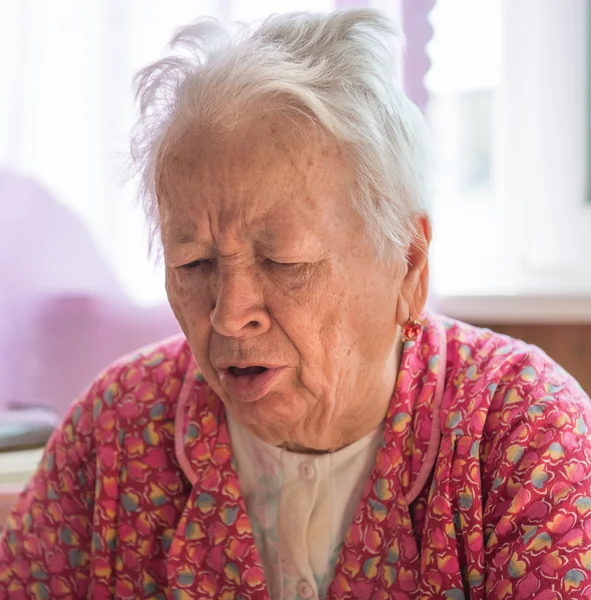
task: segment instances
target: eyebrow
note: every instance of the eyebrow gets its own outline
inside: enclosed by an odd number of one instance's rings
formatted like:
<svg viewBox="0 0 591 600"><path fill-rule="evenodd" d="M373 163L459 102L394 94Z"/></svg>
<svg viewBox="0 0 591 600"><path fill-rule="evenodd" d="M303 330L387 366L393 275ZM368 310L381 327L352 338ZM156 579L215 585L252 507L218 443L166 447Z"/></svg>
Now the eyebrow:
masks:
<svg viewBox="0 0 591 600"><path fill-rule="evenodd" d="M195 231L195 227L187 223L179 223L178 221L174 224L169 221L161 223L161 232L164 240L178 246L204 246L209 245L196 238Z"/></svg>
<svg viewBox="0 0 591 600"><path fill-rule="evenodd" d="M188 230L178 230L168 234L167 238L172 246L189 248L192 250L196 250L202 253L206 252L211 248L211 244L206 242L200 241L196 239L194 233Z"/></svg>
<svg viewBox="0 0 591 600"><path fill-rule="evenodd" d="M215 245L210 242L202 241L196 238L194 230L186 228L180 227L169 232L167 237L169 242L173 246L184 248L203 254L210 252ZM270 251L276 250L280 245L280 236L273 229L264 229L258 233L254 242ZM301 249L299 243L297 249ZM316 246L315 242L312 246Z"/></svg>
<svg viewBox="0 0 591 600"><path fill-rule="evenodd" d="M177 245L190 245L199 244L195 238L193 232L186 230L176 230L178 231L169 232L168 237L171 242Z"/></svg>
<svg viewBox="0 0 591 600"><path fill-rule="evenodd" d="M261 231L258 237L257 241L262 244L267 246L274 247L277 243L277 236L275 232L269 229L264 229L266 230Z"/></svg>

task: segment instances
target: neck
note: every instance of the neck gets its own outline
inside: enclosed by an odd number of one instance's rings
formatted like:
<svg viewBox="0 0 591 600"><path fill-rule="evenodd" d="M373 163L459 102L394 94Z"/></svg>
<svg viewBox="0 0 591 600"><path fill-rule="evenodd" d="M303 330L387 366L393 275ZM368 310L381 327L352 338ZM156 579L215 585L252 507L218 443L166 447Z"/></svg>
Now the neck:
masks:
<svg viewBox="0 0 591 600"><path fill-rule="evenodd" d="M320 449L308 448L299 444L291 442L286 442L277 446L284 450L295 453L302 454L322 455L334 452L334 450L326 449Z"/></svg>
<svg viewBox="0 0 591 600"><path fill-rule="evenodd" d="M246 423L242 421L239 413L234 416L256 436L264 442L285 450L296 453L316 455L332 453L344 448L367 436L382 424L389 410L395 386L402 353L402 344L398 343L379 373L359 373L362 383L349 400L334 392L331 401L323 402L317 400L313 409L300 422L290 423L282 423L278 420L272 425L263 426L259 423ZM361 398L365 399L365 404L357 402ZM349 404L351 409L345 410Z"/></svg>

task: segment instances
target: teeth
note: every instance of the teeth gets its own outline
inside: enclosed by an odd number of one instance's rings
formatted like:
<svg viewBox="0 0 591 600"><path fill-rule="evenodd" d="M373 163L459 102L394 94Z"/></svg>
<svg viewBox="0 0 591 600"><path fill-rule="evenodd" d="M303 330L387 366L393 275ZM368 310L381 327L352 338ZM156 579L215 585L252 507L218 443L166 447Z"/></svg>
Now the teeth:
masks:
<svg viewBox="0 0 591 600"><path fill-rule="evenodd" d="M243 368L234 367L230 367L229 370L231 374L236 376L251 375L260 374L266 370L266 368L261 366L253 366L249 367Z"/></svg>

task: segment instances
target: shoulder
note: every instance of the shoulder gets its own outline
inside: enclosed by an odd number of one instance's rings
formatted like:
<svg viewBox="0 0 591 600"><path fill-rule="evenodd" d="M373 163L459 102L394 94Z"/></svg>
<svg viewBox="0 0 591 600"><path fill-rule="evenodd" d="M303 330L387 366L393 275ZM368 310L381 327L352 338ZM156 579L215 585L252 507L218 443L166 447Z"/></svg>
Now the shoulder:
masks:
<svg viewBox="0 0 591 600"><path fill-rule="evenodd" d="M564 414L587 413L591 407L588 397L573 377L537 347L492 331L471 326L451 319L443 318L447 347L447 364L445 400L447 422L441 423L449 428L459 427L468 430L462 432L479 437L499 437L503 429L511 429L526 419L558 410Z"/></svg>
<svg viewBox="0 0 591 600"><path fill-rule="evenodd" d="M524 342L485 328L479 328L457 320L442 317L441 319L446 336L447 356L448 368L459 375L470 371L470 380L476 380L475 373L486 373L486 380L494 379L506 368L521 363L529 355L544 355L541 350Z"/></svg>
<svg viewBox="0 0 591 600"><path fill-rule="evenodd" d="M105 368L73 405L70 412L89 414L94 426L95 431L116 426L120 428L134 425L141 421L173 419L177 401L181 388L191 364L192 356L185 338L181 334L140 349L121 358Z"/></svg>
<svg viewBox="0 0 591 600"><path fill-rule="evenodd" d="M47 450L58 468L76 464L88 464L90 469L96 460L102 465L101 469L106 472L118 464L116 457L136 457L141 455L147 461L146 448L157 455L157 464L171 464L174 447L174 421L181 388L190 370L196 367L185 338L179 335L143 348L119 359L104 369L99 375L73 403L48 444Z"/></svg>

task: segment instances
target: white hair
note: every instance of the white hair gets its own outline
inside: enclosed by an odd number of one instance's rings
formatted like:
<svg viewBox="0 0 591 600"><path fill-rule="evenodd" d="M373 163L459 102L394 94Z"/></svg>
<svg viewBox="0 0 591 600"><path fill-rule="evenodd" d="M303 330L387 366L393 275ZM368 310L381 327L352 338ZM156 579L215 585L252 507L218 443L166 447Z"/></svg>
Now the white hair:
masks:
<svg viewBox="0 0 591 600"><path fill-rule="evenodd" d="M350 200L367 225L367 232L379 255L391 247L404 251L412 241L414 216L427 213L428 204L426 127L419 111L402 91L397 72L402 35L398 27L378 11L371 9L348 9L325 14L297 13L271 15L258 26L245 27L232 34L214 19L202 18L178 30L170 43L171 55L148 66L138 73L135 82L141 113L132 139L132 160L141 178L141 196L151 230L151 243L160 231L156 185L160 166L180 124L201 123L201 132L217 127L231 128L253 103L262 100L279 110L303 113L345 148L355 173L357 184Z"/></svg>

